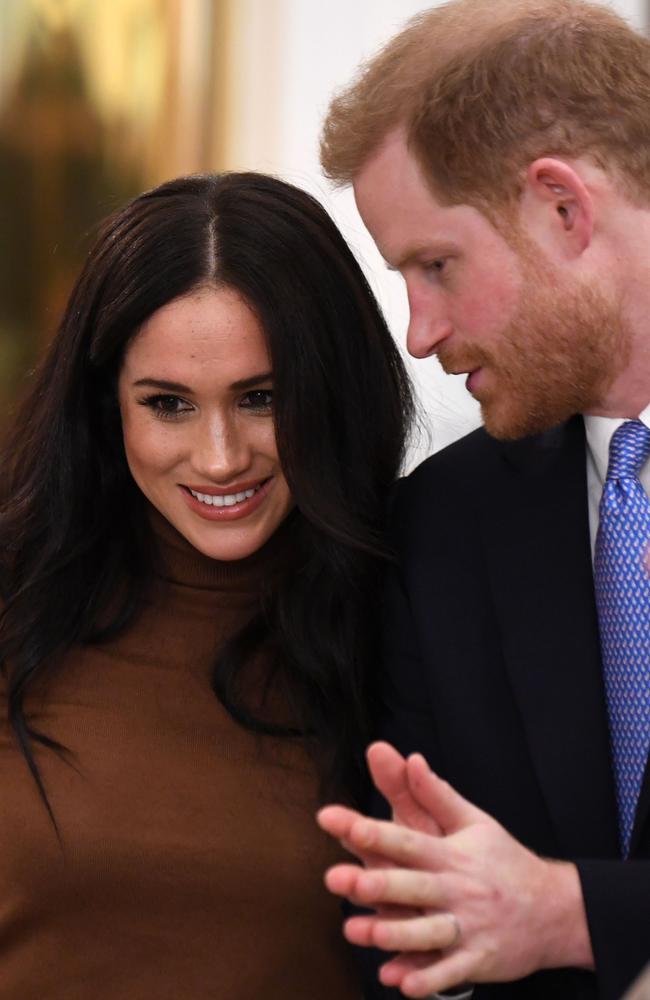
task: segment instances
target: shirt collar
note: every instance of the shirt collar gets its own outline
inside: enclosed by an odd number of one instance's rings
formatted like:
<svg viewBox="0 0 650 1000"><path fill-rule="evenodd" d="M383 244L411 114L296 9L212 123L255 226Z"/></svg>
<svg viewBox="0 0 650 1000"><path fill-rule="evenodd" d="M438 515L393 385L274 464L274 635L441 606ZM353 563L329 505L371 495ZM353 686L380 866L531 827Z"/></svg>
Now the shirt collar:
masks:
<svg viewBox="0 0 650 1000"><path fill-rule="evenodd" d="M601 483L604 484L606 478L609 459L609 447L611 439L615 431L628 418L613 418L601 416L585 415L584 417L587 446ZM650 428L650 404L639 414L638 419Z"/></svg>

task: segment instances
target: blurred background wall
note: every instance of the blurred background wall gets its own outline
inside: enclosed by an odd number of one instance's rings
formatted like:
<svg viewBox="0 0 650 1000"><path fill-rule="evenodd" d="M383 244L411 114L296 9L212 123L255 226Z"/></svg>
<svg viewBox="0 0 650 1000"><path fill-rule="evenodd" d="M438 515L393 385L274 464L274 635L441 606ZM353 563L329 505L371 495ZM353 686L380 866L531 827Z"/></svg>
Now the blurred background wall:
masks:
<svg viewBox="0 0 650 1000"><path fill-rule="evenodd" d="M331 94L349 80L361 60L372 53L412 15L434 4L418 0L0 0L0 430L44 343L55 329L67 295L98 220L134 194L176 174L208 170L253 169L274 172L314 192L332 213L362 262L398 341L402 344L406 323L406 303L400 277L388 273L360 222L349 191L332 191L318 168L318 133ZM414 448L411 464L479 423L478 412L459 379L443 376L434 360L412 364L430 432ZM650 20L650 0L612 0L611 5L643 30Z"/></svg>

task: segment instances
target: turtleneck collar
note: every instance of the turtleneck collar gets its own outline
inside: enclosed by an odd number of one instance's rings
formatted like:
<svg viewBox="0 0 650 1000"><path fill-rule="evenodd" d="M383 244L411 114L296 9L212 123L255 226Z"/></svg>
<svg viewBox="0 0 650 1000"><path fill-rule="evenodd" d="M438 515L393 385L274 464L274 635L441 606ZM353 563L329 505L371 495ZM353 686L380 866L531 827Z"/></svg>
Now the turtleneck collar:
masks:
<svg viewBox="0 0 650 1000"><path fill-rule="evenodd" d="M148 516L152 529L158 557L154 573L158 577L175 584L206 590L220 590L244 593L259 592L265 581L281 571L295 554L295 532L297 513L293 511L263 547L242 560L224 561L213 559L200 552L156 509L149 505Z"/></svg>

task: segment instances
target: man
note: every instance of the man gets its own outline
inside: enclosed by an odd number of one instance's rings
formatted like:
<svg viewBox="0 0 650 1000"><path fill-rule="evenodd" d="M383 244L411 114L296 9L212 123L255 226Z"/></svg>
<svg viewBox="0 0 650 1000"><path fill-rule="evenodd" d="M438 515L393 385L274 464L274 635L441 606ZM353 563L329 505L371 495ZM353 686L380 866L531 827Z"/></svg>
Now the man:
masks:
<svg viewBox="0 0 650 1000"><path fill-rule="evenodd" d="M436 354L446 372L467 373L467 388L481 403L485 427L428 460L398 489L393 518L401 567L388 593L381 735L401 752L380 743L369 753L372 775L392 807L397 824L369 820L339 806L324 810L319 820L372 870L343 864L327 874L330 889L378 912L347 921L348 939L399 953L381 971L382 982L416 998L474 983L474 998L618 998L650 957L650 588L646 562L650 531L650 196L650 45L604 7L575 0L455 0L416 18L332 105L324 130L323 167L339 183L352 183L361 215L386 260L405 280L410 306L408 348L416 358Z"/></svg>

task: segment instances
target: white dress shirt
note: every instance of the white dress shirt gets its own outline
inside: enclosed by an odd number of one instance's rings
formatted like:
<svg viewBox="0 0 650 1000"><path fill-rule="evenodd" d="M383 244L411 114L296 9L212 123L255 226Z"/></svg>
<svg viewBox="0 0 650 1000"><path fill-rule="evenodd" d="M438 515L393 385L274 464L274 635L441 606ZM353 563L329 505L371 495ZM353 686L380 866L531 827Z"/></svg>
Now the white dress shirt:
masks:
<svg viewBox="0 0 650 1000"><path fill-rule="evenodd" d="M621 418L613 418L589 415L584 417L587 446L587 481L589 512L589 521L592 555L593 560L599 520L599 506L606 476L609 459L609 447L611 438L615 431L625 420ZM646 492L650 497L650 459L642 467L639 478ZM650 428L650 404L639 415L638 419Z"/></svg>

